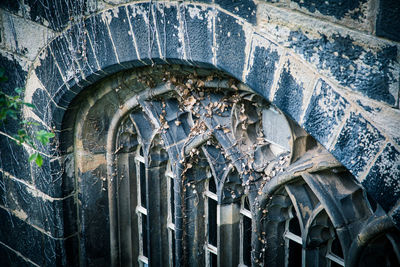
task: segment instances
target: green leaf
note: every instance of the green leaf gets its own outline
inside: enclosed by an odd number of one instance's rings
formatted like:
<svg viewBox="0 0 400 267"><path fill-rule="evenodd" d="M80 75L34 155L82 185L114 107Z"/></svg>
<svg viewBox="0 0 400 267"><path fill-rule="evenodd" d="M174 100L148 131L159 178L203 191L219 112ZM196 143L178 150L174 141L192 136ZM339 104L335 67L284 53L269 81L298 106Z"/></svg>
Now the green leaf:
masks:
<svg viewBox="0 0 400 267"><path fill-rule="evenodd" d="M22 137L22 136L26 136L26 131L23 129L18 129L18 135Z"/></svg>
<svg viewBox="0 0 400 267"><path fill-rule="evenodd" d="M30 103L24 102L21 103L28 107L32 108L36 108L36 106Z"/></svg>
<svg viewBox="0 0 400 267"><path fill-rule="evenodd" d="M49 143L49 139L54 137L56 135L53 133L42 130L36 132L36 138L44 145L48 144Z"/></svg>
<svg viewBox="0 0 400 267"><path fill-rule="evenodd" d="M43 163L43 159L41 155L37 152L36 152L31 155L30 156L28 160L30 161L28 162L35 161L36 164L40 167L41 167Z"/></svg>
<svg viewBox="0 0 400 267"><path fill-rule="evenodd" d="M35 161L38 166L41 167L43 163L43 159L41 155L39 153L38 156L37 156Z"/></svg>
<svg viewBox="0 0 400 267"><path fill-rule="evenodd" d="M22 145L23 141L24 142L23 138L22 138L18 135L14 135L14 137L16 141L17 145Z"/></svg>

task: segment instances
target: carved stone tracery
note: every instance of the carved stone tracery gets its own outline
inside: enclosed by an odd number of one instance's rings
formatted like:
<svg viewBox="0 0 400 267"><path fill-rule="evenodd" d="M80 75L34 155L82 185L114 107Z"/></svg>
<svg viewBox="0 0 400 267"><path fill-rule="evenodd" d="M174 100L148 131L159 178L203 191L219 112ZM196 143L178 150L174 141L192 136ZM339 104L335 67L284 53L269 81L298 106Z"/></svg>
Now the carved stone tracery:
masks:
<svg viewBox="0 0 400 267"><path fill-rule="evenodd" d="M364 192L349 173L307 133L280 111L244 86L222 74L204 70L194 71L185 69L170 71L161 68L154 70L145 69L130 76L124 76L125 82L114 90L104 92L97 97L118 102L119 107L108 123L107 154L108 184L102 184L109 197L111 249L112 264L134 262L138 255L133 252L136 239L123 237L125 232L134 232L135 222L135 204L126 195L137 194L138 189L133 186L135 169L134 158L140 146L142 150L149 183L146 193L160 210L156 213L149 208L149 215L158 226L149 226L149 257L152 264L161 265L169 261L165 256L170 254L162 249L157 252L151 246L167 247L166 207L164 201L166 193L162 189L166 187L165 175L168 163L174 176L175 220L175 258L177 264L204 264L203 249L205 229L201 222L204 214L203 195L206 179L215 178L219 206L239 211L242 197L247 195L253 223L252 250L252 262L259 265L268 264L283 266L290 255L287 245L289 226L298 220L301 231L294 239L301 240L301 245L307 252L303 261L308 266L331 262L343 264L347 261L347 250L363 225L373 215ZM220 264L227 258L226 251L236 249L227 247L218 252ZM94 123L101 115L101 108L93 109ZM230 226L219 230L223 233L235 230ZM233 259L232 264L238 264L237 260ZM149 84L155 87L145 89ZM232 244L240 245L234 240Z"/></svg>

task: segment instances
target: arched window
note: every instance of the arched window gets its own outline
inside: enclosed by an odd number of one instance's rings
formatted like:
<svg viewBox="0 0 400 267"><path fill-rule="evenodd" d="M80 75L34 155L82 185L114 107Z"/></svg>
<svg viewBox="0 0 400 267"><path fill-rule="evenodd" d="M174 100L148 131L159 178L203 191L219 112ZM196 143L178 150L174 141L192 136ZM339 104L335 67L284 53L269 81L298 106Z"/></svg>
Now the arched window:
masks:
<svg viewBox="0 0 400 267"><path fill-rule="evenodd" d="M349 243L347 230L343 226L349 227L369 214L369 208L365 203L365 197L356 184L348 180L349 176L346 172L336 172L325 171L318 173L304 175L283 186L275 192L266 208L268 212L265 216L264 228L266 240L264 263L273 266L345 266L346 251L343 250L343 246ZM340 213L348 213L346 222L340 221L344 218ZM338 209L344 202L348 205L346 209ZM342 193L338 194L335 188L342 188ZM350 199L355 202L350 204Z"/></svg>
<svg viewBox="0 0 400 267"><path fill-rule="evenodd" d="M84 170L78 181L83 193L93 188L88 181L100 182L102 187L99 207L104 209L105 216L98 218L93 229L105 229L109 226L110 247L102 246L102 251L110 250L111 265L118 266L222 266L249 266L255 264L273 266L345 266L352 240L356 240L360 227L374 216L385 213L372 213L367 206L363 190L335 159L303 130L276 108L244 86L221 74L205 70L197 71L168 66L167 69L152 67L117 75L116 83L108 83L92 97L84 100L85 106L78 114L82 117L76 125L79 133L75 135L74 153L79 171ZM367 247L354 249L362 257L359 262L368 262L368 253L376 248L392 248L391 253L381 256L391 262L396 262L399 235L388 233L383 236L376 234ZM93 253L97 247L88 241L81 241L89 258L104 259ZM83 234L90 240L97 240L88 231ZM83 211L82 220L93 222ZM375 229L372 221L370 229ZM108 240L107 232L103 239Z"/></svg>
<svg viewBox="0 0 400 267"><path fill-rule="evenodd" d="M167 153L161 144L160 135L154 135L148 117L139 109L135 109L122 121L117 138L117 148L116 157L118 176L117 174L118 216L119 258L121 266L145 266L167 262L169 247L168 230L167 226L172 226L167 222L168 218L168 196L162 192L171 178L171 172L166 171L168 159Z"/></svg>
<svg viewBox="0 0 400 267"><path fill-rule="evenodd" d="M290 217L286 222L284 238L285 236L285 254L288 256L285 263L285 266L297 266L302 262L304 266L311 265L310 260L306 261L306 254L310 254L308 258L314 257L315 261L314 263L320 266L344 266L344 259L341 245L337 235L329 218L322 206L318 206L311 216L311 221L308 229L301 228L297 214L292 205L289 212ZM308 240L303 239L306 234ZM307 231L309 233L303 233Z"/></svg>

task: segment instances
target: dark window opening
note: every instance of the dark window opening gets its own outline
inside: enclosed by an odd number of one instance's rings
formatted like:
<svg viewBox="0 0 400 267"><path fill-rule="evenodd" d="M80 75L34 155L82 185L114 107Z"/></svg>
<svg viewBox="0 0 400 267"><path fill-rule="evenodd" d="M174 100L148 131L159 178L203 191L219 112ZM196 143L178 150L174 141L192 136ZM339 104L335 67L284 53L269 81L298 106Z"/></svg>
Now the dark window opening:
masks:
<svg viewBox="0 0 400 267"><path fill-rule="evenodd" d="M214 200L209 198L208 201L208 243L214 246L217 246L217 201Z"/></svg>
<svg viewBox="0 0 400 267"><path fill-rule="evenodd" d="M213 178L209 179L209 191L215 194L217 193L217 188L215 182Z"/></svg>
<svg viewBox="0 0 400 267"><path fill-rule="evenodd" d="M143 256L148 257L148 232L147 221L147 217L146 215L142 215L142 225L143 233L142 231L143 248Z"/></svg>
<svg viewBox="0 0 400 267"><path fill-rule="evenodd" d="M243 263L248 266L251 266L251 252L252 248L251 244L252 226L252 220L249 218L245 216L243 216L243 231L244 229L243 238Z"/></svg>

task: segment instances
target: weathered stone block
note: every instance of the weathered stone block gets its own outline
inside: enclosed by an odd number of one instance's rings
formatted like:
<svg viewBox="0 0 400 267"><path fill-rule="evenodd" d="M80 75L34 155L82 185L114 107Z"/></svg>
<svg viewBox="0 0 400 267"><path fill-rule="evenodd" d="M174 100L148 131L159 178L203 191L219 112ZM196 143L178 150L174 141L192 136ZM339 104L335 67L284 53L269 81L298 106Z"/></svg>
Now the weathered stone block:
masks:
<svg viewBox="0 0 400 267"><path fill-rule="evenodd" d="M111 38L104 18L101 14L89 17L85 22L86 29L89 37L100 68L102 70L108 73L112 73L120 69L119 62L118 62Z"/></svg>
<svg viewBox="0 0 400 267"><path fill-rule="evenodd" d="M72 163L70 157L48 158L50 157L43 156L43 165L39 167L32 163L32 173L35 178L35 185L37 189L52 197L61 198L71 194L75 187L74 184L74 178L71 172L72 170L67 169L67 166L71 168Z"/></svg>
<svg viewBox="0 0 400 267"><path fill-rule="evenodd" d="M364 0L344 0L339 1L335 0L312 0L308 1L294 0L265 0L268 2L273 3L277 6L281 6L307 14L311 16L321 18L328 21L343 25L346 27L368 32L372 32L373 23L375 12L375 5L374 1Z"/></svg>
<svg viewBox="0 0 400 267"><path fill-rule="evenodd" d="M82 80L82 74L80 68L77 63L75 59L75 53L71 52L71 44L69 39L68 41L67 35L61 35L52 41L49 46L52 53L63 76L65 82L71 87L78 83L78 81Z"/></svg>
<svg viewBox="0 0 400 267"><path fill-rule="evenodd" d="M368 116L369 120L372 124L378 128L388 136L392 141L389 141L396 144L400 144L400 109L388 108L383 104L368 98L362 98L357 95L353 95L352 97L347 100L352 101L357 104L362 111Z"/></svg>
<svg viewBox="0 0 400 267"><path fill-rule="evenodd" d="M46 89L50 94L57 91L64 83L64 81L59 69L58 69L56 61L52 55L49 46L39 55L39 63L34 70L41 83Z"/></svg>
<svg viewBox="0 0 400 267"><path fill-rule="evenodd" d="M0 189L0 194L2 195L1 204L9 209L14 211L19 214L20 218L24 220L28 223L46 231L50 235L57 238L65 237L77 232L77 226L76 222L77 218L76 213L76 208L74 202L73 196L61 200L53 199L36 189L28 186L16 180L11 177L7 177L3 175L0 180L3 186Z"/></svg>
<svg viewBox="0 0 400 267"><path fill-rule="evenodd" d="M94 82L101 78L100 67L97 61L95 52L93 50L91 42L88 37L86 33L85 28L82 24L77 24L73 26L69 30L65 32L65 39L67 40L71 54L74 59L79 65L81 71L85 79L86 80ZM84 85L83 81L79 82Z"/></svg>
<svg viewBox="0 0 400 267"><path fill-rule="evenodd" d="M295 120L295 121L299 121L302 113L305 108L306 103L308 94L310 89L312 83L314 79L314 73L305 67L300 63L294 60L288 60L283 67L279 80L277 84L277 89L274 97L272 102L285 113Z"/></svg>
<svg viewBox="0 0 400 267"><path fill-rule="evenodd" d="M400 31L397 29L400 29L400 6L398 0L380 0L379 3L379 11L377 16L376 25L376 35L378 36L387 38L396 41L400 41Z"/></svg>
<svg viewBox="0 0 400 267"><path fill-rule="evenodd" d="M349 35L345 36L335 33L330 36L323 34L318 38L310 38L301 31L291 31L288 39L291 48L311 63L316 65L319 71L333 77L341 85L356 91L360 92L368 97L376 100L385 102L396 107L399 91L399 69L397 59L397 47L393 45L383 45L378 49L373 49L360 45Z"/></svg>
<svg viewBox="0 0 400 267"><path fill-rule="evenodd" d="M103 15L103 20L108 24L115 49L120 63L127 68L137 67L144 65L138 61L138 56L135 48L132 31L131 33L126 6L120 7L105 11Z"/></svg>
<svg viewBox="0 0 400 267"><path fill-rule="evenodd" d="M12 250L2 244L0 244L0 261L4 266L17 267L31 267L36 266L29 262L27 261L19 255L17 254Z"/></svg>
<svg viewBox="0 0 400 267"><path fill-rule="evenodd" d="M352 172L352 174L356 177L367 168L378 153L384 142L384 136L361 115L353 112L351 112L350 116L343 127L331 152L336 158L340 159L341 163Z"/></svg>
<svg viewBox="0 0 400 267"><path fill-rule="evenodd" d="M61 108L67 109L71 103L73 99L77 96L77 92L75 91L65 84L64 84L54 92L53 93L52 91L50 96L55 103ZM76 86L75 89L77 89Z"/></svg>
<svg viewBox="0 0 400 267"><path fill-rule="evenodd" d="M24 87L25 82L27 75L27 71L24 70L22 66L22 62L19 62L15 56L9 53L3 52L5 51L0 51L0 68L4 69L4 76L7 77L7 81L1 82L1 86L2 92L11 95L15 95L15 88L20 87Z"/></svg>
<svg viewBox="0 0 400 267"><path fill-rule="evenodd" d="M217 67L227 72L235 77L242 77L243 70L246 57L245 51L246 43L246 34L249 35L249 33L246 33L244 27L238 23L237 19L229 15L222 12L218 12L215 19L215 41L217 45L214 49L216 50L216 63Z"/></svg>
<svg viewBox="0 0 400 267"><path fill-rule="evenodd" d="M7 172L12 175L29 183L32 182L28 160L29 155L27 151L21 146L17 145L17 143L4 135L0 135L0 169L5 172Z"/></svg>
<svg viewBox="0 0 400 267"><path fill-rule="evenodd" d="M13 249L19 252L26 257L34 262L38 265L45 265L52 262L43 254L44 249L48 244L50 237L36 229L30 225L16 217L2 208L0 208L0 218L2 218L2 222L0 225L0 240L7 245ZM54 263L51 264L53 267Z"/></svg>
<svg viewBox="0 0 400 267"><path fill-rule="evenodd" d="M208 66L212 61L213 54L212 50L213 40L213 25L216 10L213 8L193 5L189 4L181 8L183 32L183 36L185 41L185 51L188 59L198 66Z"/></svg>
<svg viewBox="0 0 400 267"><path fill-rule="evenodd" d="M157 36L154 28L155 26L153 17L151 9L153 8L151 4L147 3L141 3L127 6L128 14L128 18L131 22L133 32L139 54L139 58L146 64L150 65L154 63L164 63L160 58Z"/></svg>
<svg viewBox="0 0 400 267"><path fill-rule="evenodd" d="M50 92L46 92L42 89L38 88L33 92L32 97L32 103L36 106L31 111L38 116L43 122L54 125L58 127L61 127L63 117L65 112L72 100L76 97L77 93L73 91L65 84ZM35 128L35 126L32 127Z"/></svg>
<svg viewBox="0 0 400 267"><path fill-rule="evenodd" d="M348 101L339 94L328 84L324 80L319 80L314 91L303 119L302 119L305 130L318 140L321 144L326 145L329 140L337 131L342 122L344 116L346 112L350 107Z"/></svg>
<svg viewBox="0 0 400 267"><path fill-rule="evenodd" d="M78 4L73 0L57 0L47 3L39 3L35 0L27 0L23 2L16 2L12 0L0 2L0 7L8 10L16 14L23 14L24 18L45 26L56 31L62 31L72 19L72 17L76 17L83 14L87 14L94 11L94 1L90 0L84 0Z"/></svg>
<svg viewBox="0 0 400 267"><path fill-rule="evenodd" d="M26 17L22 17L16 16L3 10L0 16L2 21L3 35L2 33L3 40L0 40L0 42L6 46L8 51L12 51L14 53L22 55L30 60L34 60L42 48L46 46L47 42L53 37L53 32L48 28L38 24L34 23L28 23ZM13 2L11 1L4 1L7 2Z"/></svg>
<svg viewBox="0 0 400 267"><path fill-rule="evenodd" d="M361 18L365 16L362 12L361 4L367 2L367 0L343 1L331 0L325 1L327 0L315 0L307 1L295 0L290 1L296 3L301 7L299 8L305 8L309 13L314 13L318 11L321 15L330 16L334 17L339 20L345 17L350 15L352 19L356 20Z"/></svg>
<svg viewBox="0 0 400 267"><path fill-rule="evenodd" d="M191 2L205 3L208 4L212 4L213 0L195 0Z"/></svg>
<svg viewBox="0 0 400 267"><path fill-rule="evenodd" d="M246 71L246 84L266 98L269 98L270 92L274 79L274 75L277 69L279 60L283 53L279 47L275 44L259 35L255 34L253 35L252 44L249 60L248 67Z"/></svg>
<svg viewBox="0 0 400 267"><path fill-rule="evenodd" d="M214 2L222 8L240 17L253 24L256 24L256 19L257 7L255 1L251 0L215 0Z"/></svg>
<svg viewBox="0 0 400 267"><path fill-rule="evenodd" d="M368 175L363 179L362 184L375 200L388 212L396 203L400 197L400 152L392 143L388 143L384 149L378 157L376 161L369 171Z"/></svg>
<svg viewBox="0 0 400 267"><path fill-rule="evenodd" d="M183 40L180 40L180 37L182 30L179 20L178 9L181 9L178 5L167 3L155 3L152 8L154 17L156 32L157 36L158 44L161 57L171 63L179 63L183 56Z"/></svg>
<svg viewBox="0 0 400 267"><path fill-rule="evenodd" d="M32 95L32 102L35 106L41 108L36 108L32 110L43 122L47 123L56 130L62 130L62 123L63 117L65 113L65 108L59 107L53 101L47 92L40 88L37 88Z"/></svg>
<svg viewBox="0 0 400 267"><path fill-rule="evenodd" d="M31 111L40 118L44 120L46 118L51 100L48 94L44 89L40 88L36 88L34 92L32 94L32 99L31 97L32 102L36 107L40 107L40 109L36 108Z"/></svg>

